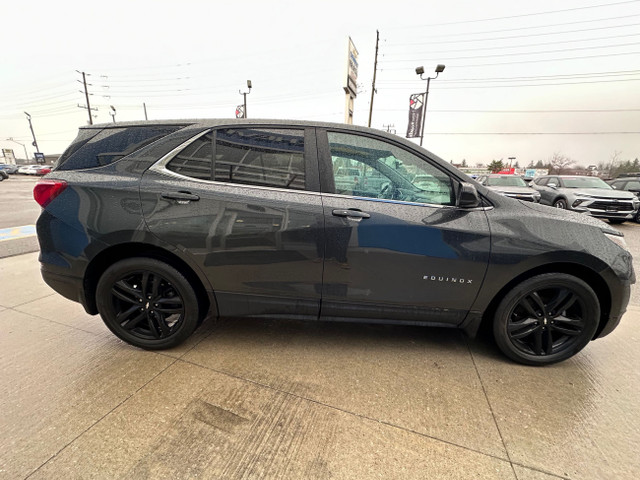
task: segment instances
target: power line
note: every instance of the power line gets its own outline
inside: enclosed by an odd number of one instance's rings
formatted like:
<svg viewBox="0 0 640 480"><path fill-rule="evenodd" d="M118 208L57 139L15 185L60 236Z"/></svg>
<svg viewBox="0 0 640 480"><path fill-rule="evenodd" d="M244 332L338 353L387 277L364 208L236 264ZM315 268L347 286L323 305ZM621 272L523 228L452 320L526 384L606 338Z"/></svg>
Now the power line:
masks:
<svg viewBox="0 0 640 480"><path fill-rule="evenodd" d="M431 132L430 130L429 135L640 135L640 131L621 131L603 132L599 131L593 132Z"/></svg>
<svg viewBox="0 0 640 480"><path fill-rule="evenodd" d="M468 84L457 86L446 86L446 84L440 84L437 88L440 90L465 89L497 88L531 87L550 86L575 85L586 84L611 83L620 82L627 82L640 81L640 77L633 79L602 80L600 80L577 82L560 82L548 83L526 84L512 84L490 85L484 85ZM408 90L408 87L386 87L387 90Z"/></svg>
<svg viewBox="0 0 640 480"><path fill-rule="evenodd" d="M631 43L627 43L608 45L568 48L530 52L522 52L506 53L483 55L478 55L447 58L447 61L489 58L497 58L530 55L538 55L569 52L576 51L591 50L607 48L615 48L633 46L639 45L637 41ZM413 62L420 61L420 59L410 58L405 59L391 60L386 60L385 63Z"/></svg>
<svg viewBox="0 0 640 480"><path fill-rule="evenodd" d="M616 109L567 109L545 110L491 110L473 109L469 110L461 109L430 109L429 113L493 113L520 114L524 113L528 114L535 113L542 113L546 114L551 113L610 113L633 112L640 112L640 107L638 108ZM386 109L382 108L377 111L402 112L406 111L406 108L398 109Z"/></svg>
<svg viewBox="0 0 640 480"><path fill-rule="evenodd" d="M468 68L490 66L510 65L517 64L547 62L558 61L575 60L607 57L633 55L640 54L640 51L635 51L631 52L625 52L604 54L580 56L576 57L550 58L546 59L530 60L514 61L493 63L477 64L455 65L448 66L449 69L454 68ZM381 70L393 71L406 70L408 68L397 67L393 68L382 68ZM431 62L435 63L440 60L422 60L426 63Z"/></svg>
<svg viewBox="0 0 640 480"><path fill-rule="evenodd" d="M501 45L471 48L443 50L437 50L438 54L463 52L478 51L483 51L501 49L524 48L551 45L556 45L572 43L587 42L593 42L602 40L623 38L640 36L640 33L629 33L631 34L616 35L612 36L589 38L585 38L570 40L545 42L511 45ZM412 52L416 55L420 55L422 52ZM431 49L429 53L433 53L433 49Z"/></svg>
<svg viewBox="0 0 640 480"><path fill-rule="evenodd" d="M638 0L627 0L618 2L577 7L565 9L547 11L498 17L471 20L467 20L448 22L442 22L434 24L418 25L407 27L394 27L397 28L417 28L434 27L452 25L458 25L472 23L488 22L489 21L502 20L527 17L570 12L574 11L608 7L633 3L638 3Z"/></svg>
<svg viewBox="0 0 640 480"><path fill-rule="evenodd" d="M630 70L626 71L600 72L568 74L516 77L484 77L453 79L447 79L446 84L455 83L467 83L488 82L492 83L511 82L517 82L537 80L545 81L559 79L571 79L576 78L581 79L596 78L640 75L640 70ZM380 83L392 85L415 85L415 80L387 80Z"/></svg>
<svg viewBox="0 0 640 480"><path fill-rule="evenodd" d="M590 28L551 32L546 32L534 33L523 35L515 35L477 39L469 39L469 33L451 34L448 36L465 36L465 39L459 40L438 40L436 39L444 37L448 35L440 35L436 37L432 37L436 40L428 40L426 44L431 45L435 44L462 43L488 41L532 37L554 35L561 35L571 33L578 33L612 29L613 28L618 28L635 27L640 25L638 22L619 25L595 27ZM392 46L408 46L425 45L425 41L419 43L395 44ZM503 31L521 31L526 29L524 28L520 28L516 29L508 29ZM640 15L629 15L624 18L640 16ZM492 33L490 32L479 32L476 34L487 33ZM538 27L529 27L532 28L540 28Z"/></svg>

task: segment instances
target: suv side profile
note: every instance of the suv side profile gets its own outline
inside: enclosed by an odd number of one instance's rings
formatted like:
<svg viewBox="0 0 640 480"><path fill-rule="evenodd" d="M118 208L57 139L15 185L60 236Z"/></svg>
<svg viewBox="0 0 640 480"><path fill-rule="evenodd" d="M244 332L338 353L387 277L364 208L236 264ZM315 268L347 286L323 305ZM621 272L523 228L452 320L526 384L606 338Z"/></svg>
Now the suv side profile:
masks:
<svg viewBox="0 0 640 480"><path fill-rule="evenodd" d="M640 204L638 198L629 192L617 191L608 184L598 177L586 176L573 176L549 175L536 178L530 185L541 193L540 203L562 209L566 209L596 217L609 220L610 223L618 224L634 218Z"/></svg>
<svg viewBox="0 0 640 480"><path fill-rule="evenodd" d="M483 324L492 329L497 345L511 360L541 366L571 357L596 338L604 337L616 327L626 309L635 274L621 233L599 220L506 197L477 184L442 159L404 139L371 129L340 124L242 119L119 123L83 127L50 173L34 187L34 198L43 207L37 225L42 276L62 296L81 303L90 315L100 314L107 327L123 341L145 349L168 349L186 340L207 316L367 322L456 327L473 336ZM377 182L365 186L342 168L355 169Z"/></svg>

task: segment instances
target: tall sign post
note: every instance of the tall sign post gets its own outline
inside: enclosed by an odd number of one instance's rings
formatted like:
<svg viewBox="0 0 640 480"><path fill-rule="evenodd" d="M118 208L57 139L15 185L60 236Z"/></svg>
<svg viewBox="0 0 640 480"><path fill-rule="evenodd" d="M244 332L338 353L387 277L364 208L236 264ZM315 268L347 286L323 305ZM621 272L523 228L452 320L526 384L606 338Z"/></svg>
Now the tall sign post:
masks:
<svg viewBox="0 0 640 480"><path fill-rule="evenodd" d="M346 82L344 87L346 104L345 102L345 124L353 124L354 101L357 95L358 56L358 52L350 36L348 39L348 50Z"/></svg>

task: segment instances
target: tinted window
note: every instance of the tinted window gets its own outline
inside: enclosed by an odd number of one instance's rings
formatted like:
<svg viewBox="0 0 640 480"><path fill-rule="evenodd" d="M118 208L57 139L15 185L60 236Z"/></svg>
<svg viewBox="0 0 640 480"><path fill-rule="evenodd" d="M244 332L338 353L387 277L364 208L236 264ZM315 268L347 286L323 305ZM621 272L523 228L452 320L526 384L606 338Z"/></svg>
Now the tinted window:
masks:
<svg viewBox="0 0 640 480"><path fill-rule="evenodd" d="M534 180L534 183L536 183L536 185L540 185L543 186L547 184L548 178L544 177L546 178L539 178Z"/></svg>
<svg viewBox="0 0 640 480"><path fill-rule="evenodd" d="M62 158L58 162L60 170L66 170L90 168L109 164L125 156L130 154L160 138L178 130L181 126L137 126L135 127L113 128L105 128L85 142L82 138L71 146ZM74 144L81 144L79 148Z"/></svg>
<svg viewBox="0 0 640 480"><path fill-rule="evenodd" d="M216 143L214 169L214 180L219 181L284 188L305 189L304 140L304 131L291 129L266 129L230 128L216 131Z"/></svg>
<svg viewBox="0 0 640 480"><path fill-rule="evenodd" d="M194 178L208 180L212 180L212 133L201 136L186 147L168 163L166 168L179 174Z"/></svg>
<svg viewBox="0 0 640 480"><path fill-rule="evenodd" d="M490 186L509 186L526 187L527 185L524 180L520 177L514 176L509 176L505 175L505 176L492 177L488 177L486 184Z"/></svg>
<svg viewBox="0 0 640 480"><path fill-rule="evenodd" d="M344 133L328 132L335 187L335 193L346 195L444 205L453 205L454 199L452 184L449 176L421 158L403 149L388 143L367 137ZM342 175L343 172L357 170L359 175Z"/></svg>
<svg viewBox="0 0 640 480"><path fill-rule="evenodd" d="M601 179L596 177L564 177L563 180L564 186L568 188L589 188L608 189L612 187Z"/></svg>

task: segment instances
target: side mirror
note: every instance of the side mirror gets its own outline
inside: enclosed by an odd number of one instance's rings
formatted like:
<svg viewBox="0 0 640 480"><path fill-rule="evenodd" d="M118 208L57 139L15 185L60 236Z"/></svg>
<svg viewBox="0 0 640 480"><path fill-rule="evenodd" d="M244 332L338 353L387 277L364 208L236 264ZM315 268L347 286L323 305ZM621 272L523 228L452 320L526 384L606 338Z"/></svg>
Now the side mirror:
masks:
<svg viewBox="0 0 640 480"><path fill-rule="evenodd" d="M481 201L477 191L474 185L470 183L465 182L461 182L459 191L458 198L457 206L461 208L473 208L481 206Z"/></svg>

